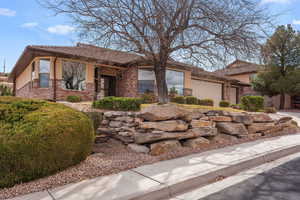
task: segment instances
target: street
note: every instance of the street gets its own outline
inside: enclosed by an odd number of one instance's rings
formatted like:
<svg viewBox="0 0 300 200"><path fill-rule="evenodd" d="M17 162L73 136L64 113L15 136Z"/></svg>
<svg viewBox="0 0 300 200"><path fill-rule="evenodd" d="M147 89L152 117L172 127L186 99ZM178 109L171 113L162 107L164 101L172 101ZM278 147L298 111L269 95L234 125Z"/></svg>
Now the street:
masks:
<svg viewBox="0 0 300 200"><path fill-rule="evenodd" d="M276 167L272 169L257 175L234 185L228 187L218 192L214 193L202 198L195 198L197 195L194 194L192 199L205 200L300 200L300 157L292 160ZM183 199L190 200L190 198L185 198ZM183 198L177 198L181 200Z"/></svg>

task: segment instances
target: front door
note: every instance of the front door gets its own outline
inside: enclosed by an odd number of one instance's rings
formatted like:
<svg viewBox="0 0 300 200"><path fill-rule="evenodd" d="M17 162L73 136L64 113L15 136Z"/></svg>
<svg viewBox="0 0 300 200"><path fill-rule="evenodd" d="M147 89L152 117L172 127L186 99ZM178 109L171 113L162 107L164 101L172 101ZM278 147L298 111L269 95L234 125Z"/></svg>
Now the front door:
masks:
<svg viewBox="0 0 300 200"><path fill-rule="evenodd" d="M101 81L103 84L104 96L116 96L116 78L113 76L102 75L101 77Z"/></svg>

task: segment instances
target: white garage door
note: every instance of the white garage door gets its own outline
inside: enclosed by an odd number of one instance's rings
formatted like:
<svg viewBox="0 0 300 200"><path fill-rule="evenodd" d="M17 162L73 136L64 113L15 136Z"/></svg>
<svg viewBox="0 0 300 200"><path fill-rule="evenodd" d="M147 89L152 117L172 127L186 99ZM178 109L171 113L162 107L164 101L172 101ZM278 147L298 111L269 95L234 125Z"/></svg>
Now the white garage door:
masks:
<svg viewBox="0 0 300 200"><path fill-rule="evenodd" d="M203 81L192 79L192 90L193 96L194 96L200 99L209 98L214 100L214 105L218 107L219 103L222 99L222 84L218 83L214 83L205 81Z"/></svg>

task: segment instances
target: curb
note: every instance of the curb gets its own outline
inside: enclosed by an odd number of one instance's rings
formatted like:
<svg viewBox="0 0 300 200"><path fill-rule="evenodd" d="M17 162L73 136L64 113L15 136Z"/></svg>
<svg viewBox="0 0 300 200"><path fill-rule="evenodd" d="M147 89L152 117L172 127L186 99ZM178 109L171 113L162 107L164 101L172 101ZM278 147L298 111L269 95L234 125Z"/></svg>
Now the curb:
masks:
<svg viewBox="0 0 300 200"><path fill-rule="evenodd" d="M176 196L194 189L199 188L217 181L217 178L223 177L227 177L235 175L245 170L273 161L292 154L300 152L300 145L291 147L276 151L251 159L221 169L211 172L207 174L203 175L180 182L149 193L136 197L129 199L132 200L167 200Z"/></svg>

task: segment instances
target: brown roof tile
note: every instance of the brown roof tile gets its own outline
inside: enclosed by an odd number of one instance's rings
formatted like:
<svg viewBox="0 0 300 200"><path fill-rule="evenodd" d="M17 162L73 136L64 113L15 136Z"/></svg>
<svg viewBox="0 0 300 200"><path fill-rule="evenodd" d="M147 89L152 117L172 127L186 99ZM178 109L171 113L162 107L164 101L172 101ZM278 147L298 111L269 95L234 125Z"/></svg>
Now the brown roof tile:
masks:
<svg viewBox="0 0 300 200"><path fill-rule="evenodd" d="M240 74L249 73L254 73L258 71L261 66L257 64L244 61L238 60L235 61L227 66L223 69L215 71L215 73L219 74L220 75L224 75L228 76Z"/></svg>

